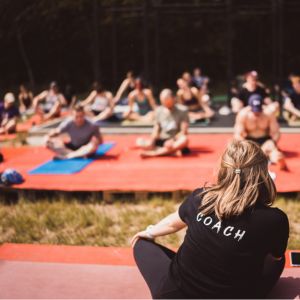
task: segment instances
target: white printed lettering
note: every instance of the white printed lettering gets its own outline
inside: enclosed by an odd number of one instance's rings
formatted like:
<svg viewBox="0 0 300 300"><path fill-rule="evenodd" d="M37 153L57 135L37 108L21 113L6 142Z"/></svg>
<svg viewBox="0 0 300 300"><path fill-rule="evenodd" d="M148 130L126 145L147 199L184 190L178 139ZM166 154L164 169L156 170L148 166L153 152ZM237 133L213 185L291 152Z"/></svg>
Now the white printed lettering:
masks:
<svg viewBox="0 0 300 300"><path fill-rule="evenodd" d="M225 236L229 236L233 233L231 233L234 228L235 227L229 226L228 226L224 229L223 233Z"/></svg>
<svg viewBox="0 0 300 300"><path fill-rule="evenodd" d="M201 220L204 215L202 213L198 213L197 216L197 220L198 222L201 221Z"/></svg>
<svg viewBox="0 0 300 300"><path fill-rule="evenodd" d="M246 232L245 230L243 231L238 230L235 234L234 239L238 238L238 242L239 241L242 239Z"/></svg>
<svg viewBox="0 0 300 300"><path fill-rule="evenodd" d="M205 226L206 225L207 226L211 225L212 221L213 221L211 217L206 217L203 222Z"/></svg>
<svg viewBox="0 0 300 300"><path fill-rule="evenodd" d="M212 229L217 228L217 232L218 234L221 228L221 221L219 221L219 222L215 224L212 228Z"/></svg>

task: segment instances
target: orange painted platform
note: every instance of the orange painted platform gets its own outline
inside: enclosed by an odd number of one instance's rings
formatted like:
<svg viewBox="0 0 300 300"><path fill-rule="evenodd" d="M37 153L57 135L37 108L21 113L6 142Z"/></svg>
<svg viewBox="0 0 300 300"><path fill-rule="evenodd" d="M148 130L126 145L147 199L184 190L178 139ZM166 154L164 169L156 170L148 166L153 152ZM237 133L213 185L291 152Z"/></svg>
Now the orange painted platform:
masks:
<svg viewBox="0 0 300 300"><path fill-rule="evenodd" d="M144 159L140 158L138 149L133 148L137 135L105 136L106 141L112 140L117 142L117 146L102 158L92 163L79 173L68 175L29 175L28 171L50 159L53 155L50 151L42 147L2 148L5 159L4 163L0 165L0 171L6 168L14 168L20 171L26 179L24 183L14 187L22 189L34 189L76 191L104 191L108 190L119 191L155 191L159 192L181 190L192 190L204 184L213 180L218 160L226 144L232 136L228 134L203 134L190 136L190 154L181 158L175 157L164 157ZM275 166L271 166L271 170L275 171L277 176L275 183L279 192L287 192L300 191L300 134L283 134L279 144L286 156L289 171L279 171Z"/></svg>
<svg viewBox="0 0 300 300"><path fill-rule="evenodd" d="M29 298L33 299L48 298L59 298L63 299L70 298L120 298L124 299L151 298L147 287L134 262L131 248L98 247L82 246L59 246L14 244L5 244L0 247L0 298ZM284 299L293 299L300 296L300 268L291 268L287 258L287 266L280 280L272 292L269 298Z"/></svg>

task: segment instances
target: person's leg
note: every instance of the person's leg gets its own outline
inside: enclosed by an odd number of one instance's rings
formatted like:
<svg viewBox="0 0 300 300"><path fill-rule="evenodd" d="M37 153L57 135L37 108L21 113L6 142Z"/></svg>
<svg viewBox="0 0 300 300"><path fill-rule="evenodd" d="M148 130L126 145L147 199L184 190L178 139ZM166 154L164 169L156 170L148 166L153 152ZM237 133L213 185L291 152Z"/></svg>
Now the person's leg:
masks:
<svg viewBox="0 0 300 300"><path fill-rule="evenodd" d="M259 297L266 298L267 296L271 291L277 282L281 275L283 271L285 263L285 257L284 257L280 260L276 260L270 255L269 255L265 258L262 276L260 280L259 287Z"/></svg>
<svg viewBox="0 0 300 300"><path fill-rule="evenodd" d="M215 115L215 111L210 107L210 98L208 94L204 94L201 98L201 105L205 115L205 118L209 119L213 117Z"/></svg>
<svg viewBox="0 0 300 300"><path fill-rule="evenodd" d="M5 129L6 133L10 134L11 133L15 133L16 131L16 129L17 123L15 119L13 119L9 121L8 122L5 126Z"/></svg>
<svg viewBox="0 0 300 300"><path fill-rule="evenodd" d="M278 102L277 101L273 101L275 102L272 102L266 105L265 109L265 113L266 112L270 114L272 114L276 116L279 115L280 111L280 107Z"/></svg>
<svg viewBox="0 0 300 300"><path fill-rule="evenodd" d="M239 98L234 97L231 99L231 103L232 111L233 113L237 113L244 107L243 102L238 99Z"/></svg>
<svg viewBox="0 0 300 300"><path fill-rule="evenodd" d="M136 139L136 147L137 147L144 150L153 150L155 146L153 142L153 140L140 137Z"/></svg>
<svg viewBox="0 0 300 300"><path fill-rule="evenodd" d="M171 261L175 254L175 252L152 241L147 240L143 239L139 239L136 243L134 247L134 257L137 265L140 271L150 290L151 294L153 298L160 298L160 289L164 280L168 277L169 269ZM174 289L176 288L174 285Z"/></svg>
<svg viewBox="0 0 300 300"><path fill-rule="evenodd" d="M204 111L201 111L197 112L189 112L188 115L189 113L189 118L192 124L193 123L197 121L199 121L205 119L206 119L206 115Z"/></svg>
<svg viewBox="0 0 300 300"><path fill-rule="evenodd" d="M86 157L90 155L95 153L99 145L92 142L91 142L87 144L74 151L72 151L65 155L65 158L68 159L83 157Z"/></svg>
<svg viewBox="0 0 300 300"><path fill-rule="evenodd" d="M271 163L278 164L279 168L282 170L287 170L287 168L286 161L285 161L283 153L280 151L279 150L273 140L270 139L263 143L261 147L264 152L268 157L271 162Z"/></svg>
<svg viewBox="0 0 300 300"><path fill-rule="evenodd" d="M46 146L49 150L53 151L55 155L59 157L63 157L67 155L67 154L71 152L71 150L66 147L65 144L62 139L58 138L51 138L48 142L47 140Z"/></svg>
<svg viewBox="0 0 300 300"><path fill-rule="evenodd" d="M61 109L61 105L58 103L56 103L47 114L43 114L45 115L43 116L45 121L55 118L60 116Z"/></svg>
<svg viewBox="0 0 300 300"><path fill-rule="evenodd" d="M113 115L113 111L112 108L108 107L105 109L93 118L93 122L102 121L106 120Z"/></svg>
<svg viewBox="0 0 300 300"><path fill-rule="evenodd" d="M173 139L168 140L165 142L163 147L160 147L155 150L142 152L141 155L143 157L148 157L163 156L173 154L182 155L181 150L187 147L188 143L188 139L187 136L180 136L179 138L174 141Z"/></svg>

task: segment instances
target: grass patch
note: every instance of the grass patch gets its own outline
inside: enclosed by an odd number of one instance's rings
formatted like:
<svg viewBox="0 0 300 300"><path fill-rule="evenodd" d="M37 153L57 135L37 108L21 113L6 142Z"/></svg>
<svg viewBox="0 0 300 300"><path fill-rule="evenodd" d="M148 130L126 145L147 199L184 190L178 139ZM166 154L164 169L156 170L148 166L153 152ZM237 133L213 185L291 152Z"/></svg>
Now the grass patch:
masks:
<svg viewBox="0 0 300 300"><path fill-rule="evenodd" d="M51 244L109 246L129 246L130 239L137 232L145 228L150 224L154 224L167 215L176 210L179 204L171 199L164 199L156 197L147 201L136 202L124 201L118 201L111 205L95 201L82 201L66 199L50 200L42 199L34 202L22 200L16 203L0 203L0 243L8 242L17 243L32 243ZM300 249L300 203L299 199L295 199L279 197L274 205L285 211L289 217L290 223L290 237L288 249ZM159 242L172 247L178 247L183 239L184 231L158 239Z"/></svg>

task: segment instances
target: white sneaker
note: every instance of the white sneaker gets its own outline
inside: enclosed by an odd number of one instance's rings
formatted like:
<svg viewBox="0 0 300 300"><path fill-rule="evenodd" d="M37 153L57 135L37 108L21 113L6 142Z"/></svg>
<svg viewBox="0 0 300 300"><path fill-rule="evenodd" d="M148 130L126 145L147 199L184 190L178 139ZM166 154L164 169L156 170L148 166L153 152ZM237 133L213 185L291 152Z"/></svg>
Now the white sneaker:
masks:
<svg viewBox="0 0 300 300"><path fill-rule="evenodd" d="M219 110L219 114L221 115L225 115L225 116L230 114L231 112L230 108L227 106L222 106Z"/></svg>

